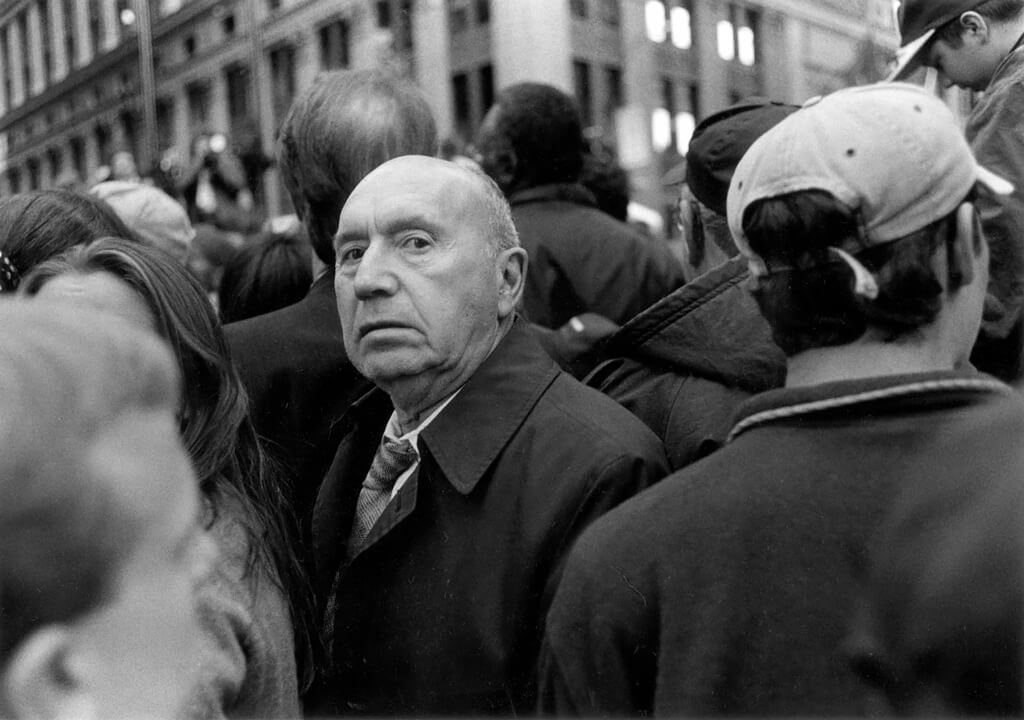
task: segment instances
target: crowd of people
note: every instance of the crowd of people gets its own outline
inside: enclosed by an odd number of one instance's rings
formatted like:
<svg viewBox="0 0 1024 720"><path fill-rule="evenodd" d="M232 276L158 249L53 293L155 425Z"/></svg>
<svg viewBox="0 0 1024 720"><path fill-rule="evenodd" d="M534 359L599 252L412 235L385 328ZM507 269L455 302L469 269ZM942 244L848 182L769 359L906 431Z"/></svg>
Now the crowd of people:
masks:
<svg viewBox="0 0 1024 720"><path fill-rule="evenodd" d="M325 72L294 102L278 133L277 164L297 213L230 240L208 230L243 181L213 137L199 141L184 203L137 179L104 180L89 191L47 190L0 198L0 717L290 718L353 715L1020 715L1024 710L1021 633L1024 620L1024 401L1019 398L1022 351L1024 140L1014 108L1024 102L1024 0L904 0L899 80L924 64L983 94L964 132L948 106L918 85L895 81L845 89L799 106L750 97L704 119L666 184L676 195L682 257L623 221L620 202L597 197L583 181L594 174L575 101L553 86L526 82L503 89L480 128L473 157L443 160L428 102L408 81L374 69Z"/></svg>

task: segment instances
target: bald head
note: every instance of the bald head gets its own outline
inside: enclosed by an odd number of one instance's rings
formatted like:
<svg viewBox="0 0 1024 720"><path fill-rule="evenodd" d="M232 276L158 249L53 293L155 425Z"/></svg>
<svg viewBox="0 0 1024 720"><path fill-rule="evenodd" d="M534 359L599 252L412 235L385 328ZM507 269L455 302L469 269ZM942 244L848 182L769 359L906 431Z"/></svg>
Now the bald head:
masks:
<svg viewBox="0 0 1024 720"><path fill-rule="evenodd" d="M346 348L355 367L389 393L400 413L412 414L446 397L468 379L509 328L522 292L527 257L518 242L507 203L495 183L482 174L433 157L406 156L386 162L367 175L352 192L341 213L335 243L337 262L335 289Z"/></svg>

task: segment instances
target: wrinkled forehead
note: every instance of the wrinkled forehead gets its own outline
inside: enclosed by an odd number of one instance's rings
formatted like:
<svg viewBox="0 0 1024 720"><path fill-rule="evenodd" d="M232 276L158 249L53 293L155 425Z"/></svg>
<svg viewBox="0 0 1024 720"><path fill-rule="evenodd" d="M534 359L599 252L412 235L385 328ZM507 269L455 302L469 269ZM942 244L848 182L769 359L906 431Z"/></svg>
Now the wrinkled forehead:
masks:
<svg viewBox="0 0 1024 720"><path fill-rule="evenodd" d="M371 226L378 227L422 220L442 229L480 221L483 216L484 194L480 182L470 171L448 162L429 158L402 158L379 167L364 179L353 191L341 212L338 234L339 238L345 233Z"/></svg>

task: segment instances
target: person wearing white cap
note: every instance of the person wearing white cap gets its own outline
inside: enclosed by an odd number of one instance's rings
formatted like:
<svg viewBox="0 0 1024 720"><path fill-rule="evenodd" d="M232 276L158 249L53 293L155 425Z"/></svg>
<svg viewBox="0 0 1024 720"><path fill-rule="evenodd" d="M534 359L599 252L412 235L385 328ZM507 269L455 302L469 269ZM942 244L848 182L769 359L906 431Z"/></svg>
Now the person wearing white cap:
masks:
<svg viewBox="0 0 1024 720"><path fill-rule="evenodd" d="M984 91L968 117L965 134L978 161L1015 183L1019 189L1001 204L992 203L982 196L978 203L991 252L991 276L981 335L972 358L976 367L1012 382L1024 376L1024 183L1024 134L1020 130L1020 119L1024 114L1024 0L904 0L900 6L899 19L902 46L892 80L904 79L923 66L936 68L946 83L977 92Z"/></svg>
<svg viewBox="0 0 1024 720"><path fill-rule="evenodd" d="M999 380L975 371L966 363L982 316L989 258L973 201L980 193L1006 194L1011 185L978 165L948 108L918 86L889 83L840 91L792 114L756 141L735 168L727 200L728 222L752 276L755 297L789 363L785 387L753 397L740 407L727 444L713 455L672 475L598 520L580 539L570 557L547 620L540 674L540 710L559 714L756 715L857 715L867 710L873 696L844 658L843 645L864 571L868 543L919 456L914 451L973 406L1013 391Z"/></svg>

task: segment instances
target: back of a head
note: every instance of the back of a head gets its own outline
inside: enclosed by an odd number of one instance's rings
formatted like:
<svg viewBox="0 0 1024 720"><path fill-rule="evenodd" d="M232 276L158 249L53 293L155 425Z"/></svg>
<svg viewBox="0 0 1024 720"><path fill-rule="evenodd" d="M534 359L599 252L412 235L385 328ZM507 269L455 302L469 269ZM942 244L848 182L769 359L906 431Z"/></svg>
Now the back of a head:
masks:
<svg viewBox="0 0 1024 720"><path fill-rule="evenodd" d="M167 348L154 336L100 313L77 310L64 304L9 299L0 301L0 323L6 334L0 349L0 548L0 617L0 662L4 667L19 644L37 628L78 618L103 602L120 561L129 553L137 530L123 515L109 488L88 471L85 456L97 436L124 416L137 412L164 411L172 419L177 408L179 392L178 372Z"/></svg>
<svg viewBox="0 0 1024 720"><path fill-rule="evenodd" d="M4 259L0 263L0 270L6 269L8 273L0 272L0 293L16 290L19 279L25 276L38 264L72 247L89 243L99 238L110 236L134 240L135 236L109 205L98 199L85 194L64 190L49 190L18 194L0 199L0 253Z"/></svg>
<svg viewBox="0 0 1024 720"><path fill-rule="evenodd" d="M755 281L755 295L780 347L790 356L812 348L850 344L872 329L885 343L905 339L936 320L947 296L972 279L972 268L954 263L958 207L972 200L977 189L1005 194L1010 185L978 166L948 107L919 87L888 83L842 90L809 105L782 121L755 142L736 168L728 195L728 220L733 235ZM934 256L940 247L950 248L946 278L936 276ZM981 253L981 235L975 218L973 253ZM969 349L974 337L954 339Z"/></svg>
<svg viewBox="0 0 1024 720"><path fill-rule="evenodd" d="M174 199L158 188L135 181L108 181L92 187L90 193L109 204L127 226L144 241L168 253L180 261L184 261L195 233L184 207Z"/></svg>
<svg viewBox="0 0 1024 720"><path fill-rule="evenodd" d="M304 233L296 235L268 232L247 242L224 268L219 291L219 307L222 320L225 324L264 314L297 302L305 296L312 282L311 249Z"/></svg>
<svg viewBox="0 0 1024 720"><path fill-rule="evenodd" d="M575 100L565 93L552 86L538 83L522 83L505 88L495 102L499 109L495 132L509 144L516 157L517 189L533 187L545 184L578 182L582 168L585 146L580 112Z"/></svg>
<svg viewBox="0 0 1024 720"><path fill-rule="evenodd" d="M435 155L438 143L436 127L430 108L421 92L408 81L373 70L323 72L304 94L294 102L280 129L277 154L282 177L299 217L307 228L312 246L318 257L330 267L334 264L333 239L341 209L351 192L363 177L380 164L394 157L413 154Z"/></svg>

